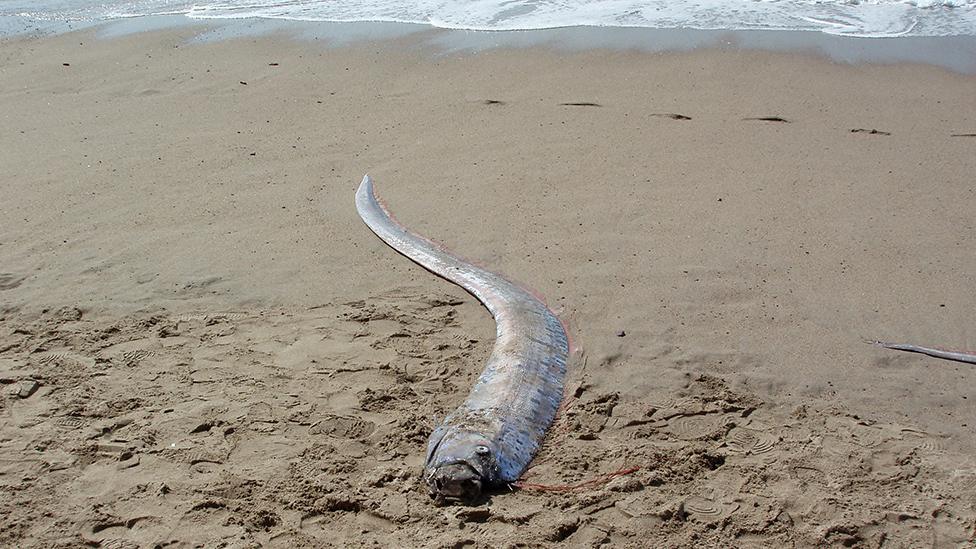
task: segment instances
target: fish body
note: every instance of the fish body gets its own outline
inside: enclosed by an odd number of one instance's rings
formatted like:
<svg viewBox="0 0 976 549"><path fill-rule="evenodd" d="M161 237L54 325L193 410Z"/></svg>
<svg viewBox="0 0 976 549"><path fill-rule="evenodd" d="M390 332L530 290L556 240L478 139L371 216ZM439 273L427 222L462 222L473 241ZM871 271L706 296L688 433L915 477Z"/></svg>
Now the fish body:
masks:
<svg viewBox="0 0 976 549"><path fill-rule="evenodd" d="M976 364L976 353L963 352L934 348L926 347L910 344L885 342L881 341L872 341L871 343L877 346L889 349L925 354L936 358Z"/></svg>
<svg viewBox="0 0 976 549"><path fill-rule="evenodd" d="M442 247L400 225L377 200L370 178L365 176L356 194L357 211L368 227L392 248L432 272L462 287L477 298L489 310L496 322L496 340L485 367L464 403L433 430L428 443L424 474L431 496L438 501L449 499L475 500L486 489L507 485L520 477L539 448L562 400L569 350L569 341L564 327L556 315L539 299L523 288L490 271L471 264Z"/></svg>

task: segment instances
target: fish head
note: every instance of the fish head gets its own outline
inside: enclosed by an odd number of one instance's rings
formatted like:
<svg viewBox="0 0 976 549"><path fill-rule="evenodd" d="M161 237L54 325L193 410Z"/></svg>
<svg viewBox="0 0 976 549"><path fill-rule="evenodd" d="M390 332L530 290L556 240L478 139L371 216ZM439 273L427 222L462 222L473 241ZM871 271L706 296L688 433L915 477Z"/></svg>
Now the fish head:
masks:
<svg viewBox="0 0 976 549"><path fill-rule="evenodd" d="M499 472L497 457L498 453L493 443L481 434L460 428L450 428L436 430L430 442L424 477L431 497L439 504L452 499L471 503L478 499L486 488L497 483Z"/></svg>

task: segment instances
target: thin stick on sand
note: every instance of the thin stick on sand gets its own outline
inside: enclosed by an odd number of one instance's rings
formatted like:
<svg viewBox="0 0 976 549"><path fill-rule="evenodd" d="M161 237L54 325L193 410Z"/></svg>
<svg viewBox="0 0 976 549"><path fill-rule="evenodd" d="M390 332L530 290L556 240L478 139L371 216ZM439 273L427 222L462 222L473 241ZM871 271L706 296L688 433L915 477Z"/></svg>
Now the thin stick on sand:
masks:
<svg viewBox="0 0 976 549"><path fill-rule="evenodd" d="M937 358L962 362L976 364L976 353L947 350L945 349L924 347L910 344L882 342L876 340L867 342L876 346L890 349L925 354Z"/></svg>

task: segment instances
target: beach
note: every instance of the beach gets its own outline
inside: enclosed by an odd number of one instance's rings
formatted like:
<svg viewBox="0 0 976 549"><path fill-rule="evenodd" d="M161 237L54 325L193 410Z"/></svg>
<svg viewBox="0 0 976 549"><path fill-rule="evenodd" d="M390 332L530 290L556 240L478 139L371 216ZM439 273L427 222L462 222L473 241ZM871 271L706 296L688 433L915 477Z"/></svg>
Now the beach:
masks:
<svg viewBox="0 0 976 549"><path fill-rule="evenodd" d="M921 62L840 62L810 51L769 51L728 45L675 51L535 45L470 49L445 47L437 29L349 42L279 32L196 40L205 27L189 25L106 37L91 29L44 37L16 36L0 40L0 384L0 546L19 547L600 547L964 547L976 544L976 371L973 366L874 347L874 339L975 349L976 76ZM520 490L497 493L478 506L433 506L420 479L428 434L467 394L492 348L495 322L474 298L387 248L357 217L353 194L365 173L401 224L539 293L566 323L578 352L562 411Z"/></svg>

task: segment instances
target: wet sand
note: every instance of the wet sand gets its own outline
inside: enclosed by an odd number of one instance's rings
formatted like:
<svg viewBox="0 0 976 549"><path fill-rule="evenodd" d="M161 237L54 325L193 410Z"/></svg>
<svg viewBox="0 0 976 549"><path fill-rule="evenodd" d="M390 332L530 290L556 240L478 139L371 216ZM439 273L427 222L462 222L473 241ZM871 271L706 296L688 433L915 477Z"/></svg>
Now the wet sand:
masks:
<svg viewBox="0 0 976 549"><path fill-rule="evenodd" d="M335 46L279 35L190 43L199 30L187 27L100 40L90 31L0 42L0 153L4 190L0 210L0 513L0 545L133 547L508 546L834 546L955 547L973 543L976 526L974 367L864 345L874 338L973 349L976 179L976 78L923 64L848 65L809 55L731 49L662 53L604 49L501 48L475 52L438 49L416 36ZM639 466L635 472L569 492L528 489L495 495L480 507L433 507L418 480L425 440L433 424L463 399L491 349L494 322L474 299L387 249L356 217L352 193L365 172L403 224L540 292L569 324L587 359L570 373L567 405L525 482L564 487Z"/></svg>

